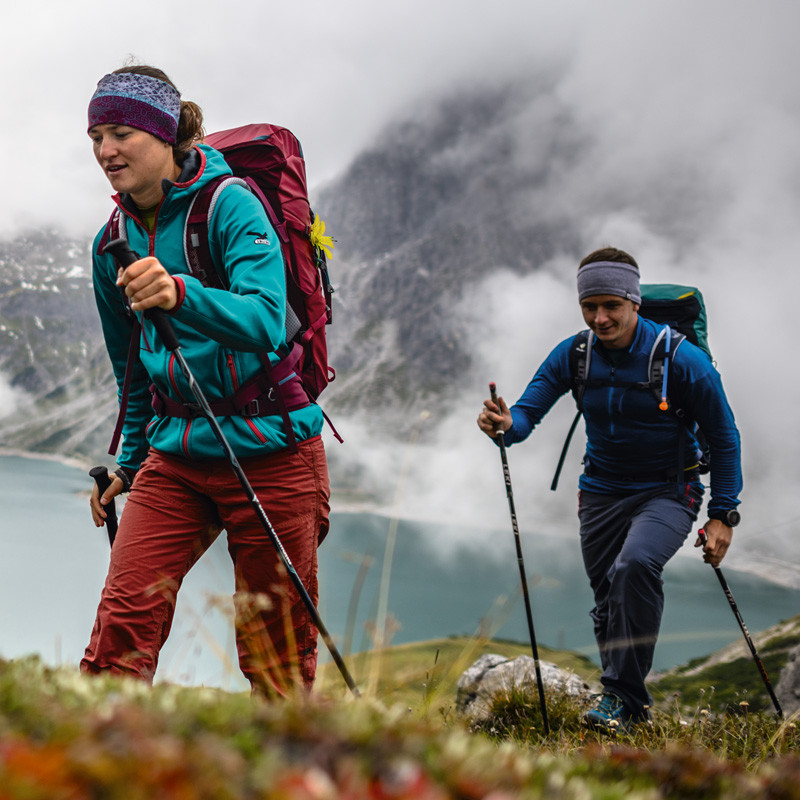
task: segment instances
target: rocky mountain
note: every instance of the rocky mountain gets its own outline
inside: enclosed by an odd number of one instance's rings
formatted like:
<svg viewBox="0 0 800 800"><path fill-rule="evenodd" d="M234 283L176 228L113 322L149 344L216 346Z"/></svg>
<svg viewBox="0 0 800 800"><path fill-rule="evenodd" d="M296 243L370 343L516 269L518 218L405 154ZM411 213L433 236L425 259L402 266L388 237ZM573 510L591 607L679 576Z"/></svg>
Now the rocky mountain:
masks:
<svg viewBox="0 0 800 800"><path fill-rule="evenodd" d="M497 275L525 276L576 261L593 238L592 220L601 206L604 214L623 213L632 203L653 232L677 224L674 209L681 208L692 225L701 226L701 189L685 194L686 171L668 163L660 164L659 192L644 195L619 175L610 182L592 176L593 143L591 135L559 99L559 75L543 73L520 82L474 87L423 102L396 121L333 182L318 191L313 204L337 242L331 272L334 285L334 325L329 329L330 359L338 375L322 399L332 415L356 416L365 427L404 437L417 418L409 409L430 408L434 423L446 415L449 402L470 383L474 357L467 334L488 324L483 311L487 282ZM39 231L0 244L0 373L16 392L17 410L0 418L0 444L39 451L102 457L114 417L115 394L100 338L90 287L88 242L69 241L52 232ZM690 247L693 232L686 224L680 240Z"/></svg>
<svg viewBox="0 0 800 800"><path fill-rule="evenodd" d="M361 154L339 180L320 194L319 207L338 242L334 264L338 318L330 333L338 376L330 392L334 404L349 408L396 408L459 391L469 373L472 357L464 341L465 321L457 310L465 303L480 307L481 298L475 287L500 267L521 275L535 270L562 252L578 252L581 243L573 220L552 205L548 196L580 146L566 112L553 103L546 86L505 86L499 89L469 90L425 107L388 128L372 148Z"/></svg>
<svg viewBox="0 0 800 800"><path fill-rule="evenodd" d="M427 105L410 118L396 122L334 182L322 191L314 204L338 242L332 268L335 287L335 323L329 330L331 359L338 376L325 396L326 408L354 413L361 409L372 411L379 426L386 413L458 390L470 368L471 356L463 341L464 321L453 309L470 295L471 287L498 266L525 273L561 251L577 249L573 223L548 208L548 188L578 145L567 120L542 91L535 159L525 155L530 149L531 88L507 87L470 91ZM0 419L0 445L93 458L103 454L115 411L115 393L103 348L91 294L89 241L69 241L50 230L23 234L0 245L0 372L10 384L17 409Z"/></svg>
<svg viewBox="0 0 800 800"><path fill-rule="evenodd" d="M82 457L94 457L103 451L101 440L109 435L108 419L116 404L114 387L101 337L99 323L91 289L89 242L69 240L55 231L32 231L0 244L0 372L8 386L0 424L0 446Z"/></svg>

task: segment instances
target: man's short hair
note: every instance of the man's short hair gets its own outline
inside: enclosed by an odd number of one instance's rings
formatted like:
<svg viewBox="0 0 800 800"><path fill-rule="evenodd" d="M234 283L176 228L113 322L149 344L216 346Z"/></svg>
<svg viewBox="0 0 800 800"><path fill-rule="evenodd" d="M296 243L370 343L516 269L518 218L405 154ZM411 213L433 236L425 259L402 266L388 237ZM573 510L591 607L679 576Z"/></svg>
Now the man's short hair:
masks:
<svg viewBox="0 0 800 800"><path fill-rule="evenodd" d="M634 258L626 252L616 248L610 247L606 247L594 251L585 257L579 264L579 269L584 266L590 263L601 262L605 261L610 262L625 263L638 268L638 264Z"/></svg>

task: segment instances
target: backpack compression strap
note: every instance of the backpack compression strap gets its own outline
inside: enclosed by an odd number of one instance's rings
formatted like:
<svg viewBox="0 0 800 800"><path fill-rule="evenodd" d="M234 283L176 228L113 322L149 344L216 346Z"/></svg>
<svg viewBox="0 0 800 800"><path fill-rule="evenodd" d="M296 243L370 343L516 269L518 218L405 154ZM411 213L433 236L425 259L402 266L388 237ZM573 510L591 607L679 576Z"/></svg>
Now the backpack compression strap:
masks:
<svg viewBox="0 0 800 800"><path fill-rule="evenodd" d="M573 394L578 409L570 427L562 449L550 489L556 491L561 473L570 444L583 410L583 396L585 392L591 359L594 336L593 332L589 330L579 332L574 338L569 353L569 362L570 372L573 376Z"/></svg>
<svg viewBox="0 0 800 800"><path fill-rule="evenodd" d="M227 186L234 185L242 186L257 196L271 224L284 245L288 244L288 236L285 225L279 221L274 210L264 194L252 179L227 176L213 181L196 193L188 210L184 234L184 254L191 273L205 285L214 288L229 289L227 279L212 259L209 242L209 232L216 205L221 194ZM282 382L274 380L273 367L266 353L261 359L267 378L276 390L272 394L284 424L290 451L297 452L297 444L289 414L290 409L284 396L289 387L282 387ZM300 321L286 298L286 341L291 341L301 328ZM302 389L302 382L298 380L294 383ZM284 249L283 256L285 262L288 256ZM292 410L301 406L293 405Z"/></svg>
<svg viewBox="0 0 800 800"><path fill-rule="evenodd" d="M264 194L252 179L227 176L213 181L196 193L191 202L187 215L184 234L184 253L186 262L192 275L199 279L203 285L215 288L229 289L227 278L218 268L211 255L209 241L209 232L216 205L222 192L227 186L234 185L242 186L258 197L272 225L284 246L288 244L288 236L285 224L281 223ZM286 341L292 340L302 328L301 323L287 298L286 307Z"/></svg>

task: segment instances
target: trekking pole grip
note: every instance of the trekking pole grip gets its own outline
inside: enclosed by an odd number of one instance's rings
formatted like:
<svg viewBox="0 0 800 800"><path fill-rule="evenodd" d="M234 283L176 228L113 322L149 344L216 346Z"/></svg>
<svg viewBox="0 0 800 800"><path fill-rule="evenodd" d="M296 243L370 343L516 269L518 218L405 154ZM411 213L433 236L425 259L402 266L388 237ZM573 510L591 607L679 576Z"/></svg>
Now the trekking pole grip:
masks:
<svg viewBox="0 0 800 800"><path fill-rule="evenodd" d="M109 544L113 546L118 527L118 522L115 504L113 499L105 506L106 516L106 525ZM89 474L94 480L98 488L99 495L101 498L107 488L111 485L111 480L107 468L103 466L97 466L89 470Z"/></svg>
<svg viewBox="0 0 800 800"><path fill-rule="evenodd" d="M498 398L496 385L494 382L490 382L489 386L491 401L499 408ZM502 428L502 423L498 423L495 427L496 435L504 437L504 432Z"/></svg>
<svg viewBox="0 0 800 800"><path fill-rule="evenodd" d="M144 312L145 317L152 321L166 349L170 351L177 350L180 346L171 322L162 308L155 307ZM123 270L140 258L130 247L125 239L118 238L108 242L103 249L103 254L108 253L112 255Z"/></svg>

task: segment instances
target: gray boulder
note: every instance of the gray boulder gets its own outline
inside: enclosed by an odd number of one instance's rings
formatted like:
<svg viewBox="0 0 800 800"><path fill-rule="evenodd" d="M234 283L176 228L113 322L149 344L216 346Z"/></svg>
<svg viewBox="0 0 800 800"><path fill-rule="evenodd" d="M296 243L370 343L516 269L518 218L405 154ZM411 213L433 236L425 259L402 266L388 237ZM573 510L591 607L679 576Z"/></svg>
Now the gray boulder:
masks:
<svg viewBox="0 0 800 800"><path fill-rule="evenodd" d="M497 694L515 688L525 688L536 696L537 689L534 659L530 656L522 655L514 659L495 654L485 654L473 663L462 675L457 683L456 707L459 712L474 721L486 719L490 713L492 700ZM549 662L540 661L540 669L545 690L553 690L574 696L589 695L595 690L576 675Z"/></svg>
<svg viewBox="0 0 800 800"><path fill-rule="evenodd" d="M775 688L775 693L786 716L790 715L800 710L800 645L796 645L789 651L787 661L780 674L780 678Z"/></svg>

